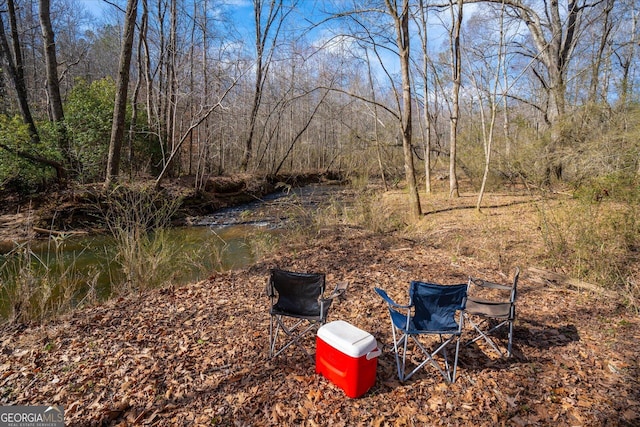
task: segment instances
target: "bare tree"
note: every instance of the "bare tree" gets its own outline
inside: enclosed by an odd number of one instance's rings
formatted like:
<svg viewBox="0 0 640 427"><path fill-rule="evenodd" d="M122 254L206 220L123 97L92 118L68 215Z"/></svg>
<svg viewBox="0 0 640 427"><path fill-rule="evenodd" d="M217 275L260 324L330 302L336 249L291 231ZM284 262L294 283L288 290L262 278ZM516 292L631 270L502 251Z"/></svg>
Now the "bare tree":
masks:
<svg viewBox="0 0 640 427"><path fill-rule="evenodd" d="M219 109L223 109L223 102L236 85L238 80L246 70L233 80L233 81L219 97L218 101L207 106L202 106L197 114L192 119L187 129L177 141L173 144L173 148L166 161L161 172L156 179L155 186L159 187L171 168L172 168L172 162L174 162L184 143L190 138L192 134L202 123L208 119L213 112Z"/></svg>
<svg viewBox="0 0 640 427"><path fill-rule="evenodd" d="M51 22L50 11L50 0L40 0L39 7L39 13L45 53L46 71L47 91L50 109L51 119L55 124L58 138L59 146L67 162L71 163L71 151L64 118L64 113L57 70L58 66L56 51L55 36Z"/></svg>
<svg viewBox="0 0 640 427"><path fill-rule="evenodd" d="M452 81L451 98L450 127L449 174L449 197L459 197L459 193L457 175L457 145L459 116L460 112L459 98L461 83L461 56L460 35L463 18L463 0L457 0L457 5L454 11L453 0L452 0L450 9L452 25L449 32L450 40L451 72Z"/></svg>
<svg viewBox="0 0 640 427"><path fill-rule="evenodd" d="M618 18L618 36L614 44L613 54L621 70L618 86L618 104L625 107L633 91L632 70L632 66L638 63L636 57L637 49L640 44L639 38L640 24L640 6L636 0L629 0L631 1L618 2L618 4L622 3L620 10L622 18ZM640 163L639 165L639 175L640 173Z"/></svg>
<svg viewBox="0 0 640 427"><path fill-rule="evenodd" d="M253 0L254 11L255 45L256 52L255 65L255 76L253 97L249 119L249 127L245 143L244 152L241 164L241 169L246 171L253 155L253 142L257 124L257 120L263 94L264 87L279 36L286 17L293 8L286 9L283 0ZM294 0L292 7L296 5Z"/></svg>
<svg viewBox="0 0 640 427"><path fill-rule="evenodd" d="M119 67L118 78L116 84L116 92L113 122L109 147L106 173L106 177L104 185L108 187L119 174L121 151L125 129L125 122L128 88L134 36L137 13L137 8L138 0L128 0L125 16L125 25L119 62Z"/></svg>
<svg viewBox="0 0 640 427"><path fill-rule="evenodd" d="M28 99L27 89L25 80L22 50L20 42L16 14L15 4L14 0L7 0L10 27L11 31L11 47L10 46L6 35L2 18L2 13L0 13L0 44L1 52L7 66L7 70L15 88L19 106L24 122L28 125L32 141L39 144L40 138L31 111ZM11 49L12 46L13 50L13 55Z"/></svg>
<svg viewBox="0 0 640 427"><path fill-rule="evenodd" d="M483 150L485 158L481 186L477 197L476 209L480 212L489 173L493 151L494 135L499 102L499 96L498 91L502 75L506 74L506 60L505 27L505 12L503 3L499 18L499 37L498 42L494 49L482 43L475 51L474 60L469 60L470 68L469 73L470 79L476 91L479 104L480 121L482 130ZM489 117L487 119L486 109L485 104L488 104ZM501 97L506 98L506 94L502 92Z"/></svg>
<svg viewBox="0 0 640 427"><path fill-rule="evenodd" d="M175 137L177 130L177 88L178 83L177 80L177 41L178 37L177 32L177 23L178 19L177 12L177 0L170 0L170 21L169 40L167 45L166 74L166 110L165 117L167 146L173 156L181 153L175 149ZM172 166L180 166L179 162L174 162ZM167 170L173 175L174 170L170 169ZM166 163L170 161L165 159ZM165 171L167 165L165 164Z"/></svg>
<svg viewBox="0 0 640 427"><path fill-rule="evenodd" d="M400 112L401 118L402 146L403 146L405 177L408 188L410 213L416 220L422 213L415 172L412 144L412 96L410 72L410 38L409 27L410 9L409 0L402 0L400 6L397 1L385 0L388 14L393 20L396 33L396 42L400 63L402 82L402 108Z"/></svg>
<svg viewBox="0 0 640 427"><path fill-rule="evenodd" d="M11 31L11 35L13 50L13 55L4 28L4 22L2 18L2 12L0 12L0 58L4 59L7 66L7 71L16 91L19 108L23 119L29 130L30 137L32 144L37 145L40 141L40 137L31 112L25 80L22 56L22 52L19 39L19 32L17 26L15 4L13 0L7 1ZM58 180L62 180L66 178L66 169L61 163L37 154L31 153L28 148L13 148L6 144L2 143L0 147L32 162L55 168Z"/></svg>
<svg viewBox="0 0 640 427"><path fill-rule="evenodd" d="M397 111L381 102L371 100L371 96L363 96L355 92L337 88L332 90L345 92L350 96L368 103L373 103L391 115L397 121L402 140L403 158L403 163L409 199L409 207L410 215L416 220L422 213L415 171L412 137L412 108L411 59L409 23L411 14L409 0L384 0L384 9L374 8L337 13L334 17L349 17L351 22L357 26L358 30L353 32L351 36L364 42L370 43L383 71L389 79L391 92L397 105ZM388 38L382 29L379 34L375 34L359 19L366 14L372 14L377 20L381 16L389 17L393 23L395 41L387 44ZM398 57L401 79L401 90L396 89L393 77L381 55L380 51L391 50ZM355 34L360 30L364 34ZM382 39L381 43L376 39Z"/></svg>
<svg viewBox="0 0 640 427"><path fill-rule="evenodd" d="M365 48L365 52L367 60L367 73L373 104L373 114L374 134L376 151L376 155L381 177L385 191L388 191L388 185L382 160L380 138L379 125L380 121L378 112L378 108L376 96L376 89L374 85L374 81L370 58L367 50Z"/></svg>
<svg viewBox="0 0 640 427"><path fill-rule="evenodd" d="M418 29L421 42L422 52L422 60L421 75L423 82L423 118L425 127L423 140L424 148L425 186L425 190L427 194L431 194L431 124L429 86L429 71L428 32L429 28L428 23L427 6L423 0L419 0L418 5L419 10L417 15Z"/></svg>
<svg viewBox="0 0 640 427"><path fill-rule="evenodd" d="M582 22L581 17L584 10L592 7L605 0L590 1L586 0L546 0L542 2L531 3L520 0L465 0L470 2L485 1L500 3L504 2L528 28L536 52L531 52L529 56L536 59L542 66L544 72L536 72L535 76L539 80L547 95L545 104L539 107L545 114L545 118L551 129L551 137L547 147L547 164L545 172L545 181L549 183L552 175L561 180L563 166L561 160L557 158L556 153L562 143L562 137L559 124L565 116L566 106L567 73L580 33Z"/></svg>
<svg viewBox="0 0 640 427"><path fill-rule="evenodd" d="M615 0L605 0L604 7L601 19L602 25L597 32L600 35L597 50L594 52L595 56L592 60L592 66L588 98L591 103L596 102L600 78L602 63L605 58L605 53L607 48L610 43L613 27L613 23L611 19L611 12L612 12Z"/></svg>

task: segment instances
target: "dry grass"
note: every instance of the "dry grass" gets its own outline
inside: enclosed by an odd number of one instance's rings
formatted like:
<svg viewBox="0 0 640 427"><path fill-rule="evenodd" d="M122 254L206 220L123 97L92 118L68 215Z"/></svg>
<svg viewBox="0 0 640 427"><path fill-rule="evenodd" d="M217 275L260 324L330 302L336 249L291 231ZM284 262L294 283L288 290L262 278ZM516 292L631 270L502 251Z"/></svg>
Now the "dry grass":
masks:
<svg viewBox="0 0 640 427"><path fill-rule="evenodd" d="M640 241L640 229L635 219L637 207L630 203L623 206L618 201L608 200L594 202L572 197L566 194L529 194L522 192L488 194L484 197L481 210L476 210L477 194L468 192L457 198L449 198L446 190L427 195L421 194L423 217L418 223L412 223L405 217L408 210L406 192L397 190L385 193L380 200L379 212L388 217L403 218L407 226L404 231L405 238L420 241L424 246L448 251L454 264L462 260L500 271L506 276L517 266L547 268L621 294L630 308L638 309L640 260L637 255L637 248Z"/></svg>
<svg viewBox="0 0 640 427"><path fill-rule="evenodd" d="M541 199L534 196L518 194L490 194L485 197L480 212L476 208L477 196L471 193L463 194L458 198L450 199L443 193L436 193L428 196L421 195L421 202L424 215L420 222L407 228L407 237L420 238L425 245L445 249L455 257L471 258L492 268L505 271L510 269L517 264L534 264L543 262L545 249L540 230L538 213L540 208ZM394 206L399 213L406 204L404 192L396 191L385 194L384 201L385 206ZM544 202L552 205L559 202L552 200Z"/></svg>

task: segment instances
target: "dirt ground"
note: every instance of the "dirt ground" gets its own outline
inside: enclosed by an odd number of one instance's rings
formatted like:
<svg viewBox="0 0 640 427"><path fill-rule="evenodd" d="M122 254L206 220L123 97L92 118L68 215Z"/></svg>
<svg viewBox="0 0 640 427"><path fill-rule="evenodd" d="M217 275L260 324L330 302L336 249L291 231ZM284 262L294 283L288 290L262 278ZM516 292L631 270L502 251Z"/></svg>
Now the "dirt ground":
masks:
<svg viewBox="0 0 640 427"><path fill-rule="evenodd" d="M0 328L0 405L64 405L66 425L243 426L404 426L458 425L489 426L632 426L640 424L640 391L638 362L639 316L629 311L618 299L539 278L536 242L527 230L534 228L532 198L494 195L487 199L483 215L472 212L473 197L462 198L452 210L434 200L423 201L426 214L418 228L402 232L373 232L347 225L325 226L309 238L296 240L247 269L214 274L208 280L182 287L157 290L121 298L76 311L39 326L5 325ZM464 283L469 275L509 283L515 265L521 268L513 358L499 358L481 343L461 348L457 381L449 386L430 365L403 384L397 380L388 313L373 287L383 287L398 302L406 301L409 280L428 280L446 284ZM381 347L375 385L363 396L353 400L315 371L314 363L296 349L271 360L268 356L269 314L265 288L269 267L326 273L329 288L339 282L348 282L347 298L332 305L329 320L344 320L373 334ZM402 191L385 196L402 198ZM381 216L391 214L381 207Z"/></svg>

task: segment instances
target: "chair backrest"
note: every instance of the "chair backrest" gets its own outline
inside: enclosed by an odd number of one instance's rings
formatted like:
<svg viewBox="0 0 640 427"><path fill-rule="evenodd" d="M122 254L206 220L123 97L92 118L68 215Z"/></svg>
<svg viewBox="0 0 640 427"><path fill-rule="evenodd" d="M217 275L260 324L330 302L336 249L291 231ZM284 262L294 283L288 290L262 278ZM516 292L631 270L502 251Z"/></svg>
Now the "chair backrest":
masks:
<svg viewBox="0 0 640 427"><path fill-rule="evenodd" d="M515 304L517 296L517 286L519 278L520 268L516 267L512 284L508 285L496 283L476 278L469 278L469 299L485 304L503 305L510 304L509 315L510 320L515 318Z"/></svg>
<svg viewBox="0 0 640 427"><path fill-rule="evenodd" d="M517 296L517 286L519 278L520 271L519 267L516 267L512 284L512 289L511 302L514 304Z"/></svg>
<svg viewBox="0 0 640 427"><path fill-rule="evenodd" d="M293 314L307 316L315 316L319 315L321 309L319 299L323 295L325 288L325 275L321 273L302 273L276 269L271 269L270 274L268 294L273 297L277 296L277 301L273 307L281 311Z"/></svg>
<svg viewBox="0 0 640 427"><path fill-rule="evenodd" d="M416 281L412 281L410 287L410 302L414 307L413 323L416 328L427 331L438 331L449 332L460 330L460 325L456 320L456 312L464 309L466 301L467 290L468 284L445 285Z"/></svg>

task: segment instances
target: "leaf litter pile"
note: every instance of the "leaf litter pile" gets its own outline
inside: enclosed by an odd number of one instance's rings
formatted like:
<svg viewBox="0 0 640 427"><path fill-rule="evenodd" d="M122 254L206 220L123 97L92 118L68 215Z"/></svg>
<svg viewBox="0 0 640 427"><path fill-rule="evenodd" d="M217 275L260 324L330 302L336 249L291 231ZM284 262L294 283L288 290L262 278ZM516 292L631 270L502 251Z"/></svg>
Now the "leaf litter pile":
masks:
<svg viewBox="0 0 640 427"><path fill-rule="evenodd" d="M597 295L543 284L529 279L525 265L520 278L513 358L499 358L481 343L461 348L457 381L448 386L433 367L427 366L405 383L398 382L387 310L372 288L381 286L398 302L406 301L409 280L428 280L443 283L465 283L469 275L509 283L509 273L484 268L471 258L460 258L391 233L376 234L344 225L322 229L311 244L297 244L249 268L216 274L206 281L178 288L168 288L113 300L91 308L76 311L39 327L4 326L0 338L0 405L64 405L66 425L144 425L167 426L215 425L403 426L422 425L487 425L628 426L640 424L640 392L638 363L639 319L612 300ZM272 360L268 360L268 299L264 293L269 268L326 273L329 292L336 282L348 281L347 298L332 305L328 321L342 319L373 334L383 351L379 358L375 385L362 397L350 400L339 388L315 372L314 363L296 348Z"/></svg>

